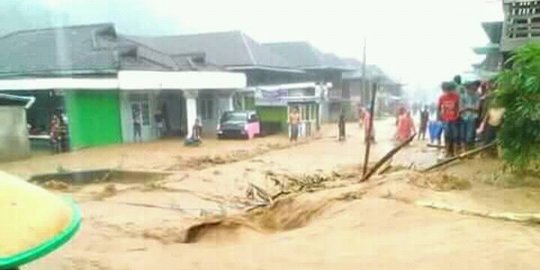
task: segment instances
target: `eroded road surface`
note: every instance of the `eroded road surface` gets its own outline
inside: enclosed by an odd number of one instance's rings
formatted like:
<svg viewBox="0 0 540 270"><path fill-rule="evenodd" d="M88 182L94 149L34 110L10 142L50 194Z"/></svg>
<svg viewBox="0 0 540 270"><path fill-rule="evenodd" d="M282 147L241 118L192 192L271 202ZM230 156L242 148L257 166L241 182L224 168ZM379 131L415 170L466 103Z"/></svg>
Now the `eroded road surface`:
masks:
<svg viewBox="0 0 540 270"><path fill-rule="evenodd" d="M249 142L209 142L198 148L186 148L168 141L141 145L91 149L74 153L0 165L0 169L26 177L37 172L49 172L60 166L67 171L82 168L119 167L126 169L169 171L171 175L155 179L121 179L75 186L52 186L59 194L73 196L78 202L84 215L81 230L75 238L62 249L31 265L26 269L383 269L537 269L537 258L540 253L540 230L537 226L421 207L417 202L428 200L447 203L462 202L461 207L477 207L483 211L496 211L501 204L489 204L497 199L477 196L484 188L504 199L508 193L475 181L485 168L458 176L471 185L458 186L432 179L440 175L432 174L428 176L405 168L418 168L434 163L437 152L416 141L392 160L396 171L376 176L366 183L359 183L364 146L361 131L356 125L349 124L347 142L337 142L335 127L330 126L315 140L290 146L284 137L260 138ZM372 162L394 146L390 139L393 133L392 121L379 121L377 125L378 142L372 149ZM538 190L529 188L523 202L512 201L511 212L526 207L527 212L540 212ZM463 169L448 168L436 179L453 179L442 174L452 174Z"/></svg>

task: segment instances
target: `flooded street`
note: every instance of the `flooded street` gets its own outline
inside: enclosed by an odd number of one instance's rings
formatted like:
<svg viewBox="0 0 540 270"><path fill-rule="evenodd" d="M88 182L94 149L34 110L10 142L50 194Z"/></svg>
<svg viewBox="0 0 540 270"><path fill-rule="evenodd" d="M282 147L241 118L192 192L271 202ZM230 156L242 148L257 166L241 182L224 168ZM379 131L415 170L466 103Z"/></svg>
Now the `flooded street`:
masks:
<svg viewBox="0 0 540 270"><path fill-rule="evenodd" d="M506 188L486 183L498 161L469 160L429 174L422 174L405 168L422 168L435 163L438 152L425 146L426 141L417 141L395 156L392 163L395 172L375 176L366 183L358 183L364 151L363 135L357 125L349 123L347 142L337 142L337 127L327 126L317 139L291 146L284 137L268 137L247 141L205 141L201 147L190 148L182 146L178 140L136 145L126 145L89 149L62 155L42 156L24 161L0 164L0 169L24 177L63 170L112 168L135 171L168 172L165 176L133 179L111 177L106 181L77 185L52 187L54 192L75 198L81 208L83 219L81 230L72 241L60 250L30 265L26 269L363 269L536 269L536 255L540 253L540 229L536 226L467 214L424 207L421 202L449 205L456 208L485 213L540 213L540 189L529 187ZM371 165L392 148L393 120L377 121L377 142L372 149ZM438 192L433 180L453 176L469 183L466 187L445 187ZM268 194L272 203L266 207L260 207L269 198L256 189Z"/></svg>

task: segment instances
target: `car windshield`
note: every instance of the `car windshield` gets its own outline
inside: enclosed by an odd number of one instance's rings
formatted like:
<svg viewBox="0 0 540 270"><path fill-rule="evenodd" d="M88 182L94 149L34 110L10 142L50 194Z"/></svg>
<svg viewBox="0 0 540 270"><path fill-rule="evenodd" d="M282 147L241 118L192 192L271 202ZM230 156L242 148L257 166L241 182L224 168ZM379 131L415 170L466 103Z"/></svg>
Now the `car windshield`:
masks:
<svg viewBox="0 0 540 270"><path fill-rule="evenodd" d="M230 112L226 113L222 116L220 121L221 123L233 121L246 121L247 119L247 114L244 112Z"/></svg>

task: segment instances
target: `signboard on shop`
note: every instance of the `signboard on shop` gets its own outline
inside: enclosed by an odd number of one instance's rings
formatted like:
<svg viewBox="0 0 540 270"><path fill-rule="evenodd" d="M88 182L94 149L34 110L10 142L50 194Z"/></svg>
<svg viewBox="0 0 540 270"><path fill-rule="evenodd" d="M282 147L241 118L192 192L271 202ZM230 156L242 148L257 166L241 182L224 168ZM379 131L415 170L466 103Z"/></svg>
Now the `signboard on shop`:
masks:
<svg viewBox="0 0 540 270"><path fill-rule="evenodd" d="M256 104L259 106L286 106L288 101L287 99L288 95L288 90L284 89L273 90L269 90L257 89L255 95Z"/></svg>

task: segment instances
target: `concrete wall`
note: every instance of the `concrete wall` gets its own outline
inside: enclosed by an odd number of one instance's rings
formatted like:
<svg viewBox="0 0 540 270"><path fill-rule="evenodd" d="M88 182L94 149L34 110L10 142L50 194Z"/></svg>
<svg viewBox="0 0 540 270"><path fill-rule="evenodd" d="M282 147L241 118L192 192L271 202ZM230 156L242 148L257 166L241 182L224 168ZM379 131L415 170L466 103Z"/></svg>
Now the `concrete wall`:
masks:
<svg viewBox="0 0 540 270"><path fill-rule="evenodd" d="M141 109L140 113L141 121L141 137L142 141L151 141L159 138L158 134L157 125L155 121L155 114L158 109L160 109L157 101L158 95L158 91L152 90L140 90L136 91L120 91L120 111L122 138L122 142L134 142L133 113L132 106L136 106ZM171 110L174 106L169 106ZM177 107L181 106L177 103ZM146 107L148 110L142 108Z"/></svg>
<svg viewBox="0 0 540 270"><path fill-rule="evenodd" d="M10 161L25 158L30 156L30 146L26 124L26 113L24 107L18 106L0 106L0 122L3 126L0 130L0 161Z"/></svg>

